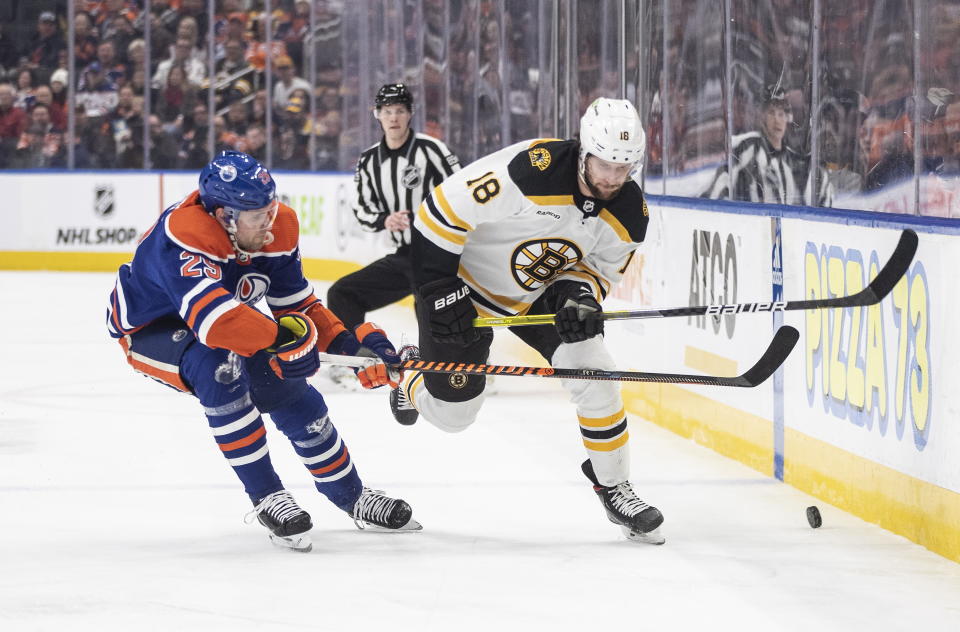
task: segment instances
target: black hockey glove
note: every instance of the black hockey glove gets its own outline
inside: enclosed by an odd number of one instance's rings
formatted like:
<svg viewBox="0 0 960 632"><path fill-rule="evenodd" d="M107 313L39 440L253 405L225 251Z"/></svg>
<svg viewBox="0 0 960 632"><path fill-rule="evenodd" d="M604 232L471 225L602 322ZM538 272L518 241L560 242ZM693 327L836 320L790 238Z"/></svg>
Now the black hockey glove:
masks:
<svg viewBox="0 0 960 632"><path fill-rule="evenodd" d="M585 284L572 281L559 281L553 285L556 298L555 306L556 312L555 319L555 326L561 339L565 343L581 342L594 337L603 333L604 323L602 316L602 308L595 298L589 287Z"/></svg>
<svg viewBox="0 0 960 632"><path fill-rule="evenodd" d="M478 315L469 295L469 288L457 277L436 280L424 285L418 291L418 302L420 303L421 317L426 319L432 336L436 342L466 346L478 341L481 333L473 326L473 320Z"/></svg>

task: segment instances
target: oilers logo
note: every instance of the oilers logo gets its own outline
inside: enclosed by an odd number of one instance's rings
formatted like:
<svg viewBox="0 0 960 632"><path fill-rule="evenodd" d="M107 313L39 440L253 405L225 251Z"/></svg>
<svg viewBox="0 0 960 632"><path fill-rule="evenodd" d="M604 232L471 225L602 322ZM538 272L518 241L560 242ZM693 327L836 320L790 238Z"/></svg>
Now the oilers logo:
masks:
<svg viewBox="0 0 960 632"><path fill-rule="evenodd" d="M251 305L255 304L265 296L270 286L270 279L265 275L257 273L249 273L242 276L238 283L235 294L235 298L239 301L246 304Z"/></svg>
<svg viewBox="0 0 960 632"><path fill-rule="evenodd" d="M403 186L408 189L415 189L420 186L422 179L420 171L415 165L407 165L403 170L401 180Z"/></svg>
<svg viewBox="0 0 960 632"><path fill-rule="evenodd" d="M583 255L581 249L572 241L559 238L529 240L522 243L514 250L511 261L511 271L516 282L526 290L531 291L538 289L561 273L581 260Z"/></svg>
<svg viewBox="0 0 960 632"><path fill-rule="evenodd" d="M236 167L228 164L219 167L219 176L223 182L231 182L236 179L237 175L238 175Z"/></svg>

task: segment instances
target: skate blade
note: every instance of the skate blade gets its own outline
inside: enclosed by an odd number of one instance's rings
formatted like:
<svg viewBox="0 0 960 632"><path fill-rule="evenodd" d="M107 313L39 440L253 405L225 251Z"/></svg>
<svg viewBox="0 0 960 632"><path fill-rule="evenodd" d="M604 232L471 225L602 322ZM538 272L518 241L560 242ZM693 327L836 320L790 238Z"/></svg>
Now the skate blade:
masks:
<svg viewBox="0 0 960 632"><path fill-rule="evenodd" d="M312 551L312 541L310 536L306 533L290 536L281 536L269 534L270 539L273 544L278 547L305 553Z"/></svg>
<svg viewBox="0 0 960 632"><path fill-rule="evenodd" d="M423 528L421 524L412 518L404 525L396 529L393 529L366 522L363 523L363 527L360 529L367 530L372 530L378 532L393 532L391 533L404 532L421 531Z"/></svg>
<svg viewBox="0 0 960 632"><path fill-rule="evenodd" d="M661 545L665 543L665 538L661 533L659 527L645 533L632 530L630 528L621 526L622 531L628 540L635 542L656 545Z"/></svg>

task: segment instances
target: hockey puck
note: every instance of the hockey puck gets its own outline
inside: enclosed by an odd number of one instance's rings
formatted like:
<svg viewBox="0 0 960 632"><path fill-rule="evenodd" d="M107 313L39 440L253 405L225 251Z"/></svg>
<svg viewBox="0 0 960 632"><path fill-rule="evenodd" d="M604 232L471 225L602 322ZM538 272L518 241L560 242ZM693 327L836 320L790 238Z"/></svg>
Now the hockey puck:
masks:
<svg viewBox="0 0 960 632"><path fill-rule="evenodd" d="M817 506L811 506L806 509L806 514L808 522L811 528L819 528L822 524L822 519L821 515Z"/></svg>

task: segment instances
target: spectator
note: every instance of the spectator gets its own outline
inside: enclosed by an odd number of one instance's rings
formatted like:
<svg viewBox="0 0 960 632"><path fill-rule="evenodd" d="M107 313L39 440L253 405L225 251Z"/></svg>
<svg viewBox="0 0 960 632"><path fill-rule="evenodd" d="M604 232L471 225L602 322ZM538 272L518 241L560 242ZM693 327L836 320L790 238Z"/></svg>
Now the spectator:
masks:
<svg viewBox="0 0 960 632"><path fill-rule="evenodd" d="M65 164L64 158L65 154L61 134L44 128L44 123L37 122L30 124L18 143L14 158L14 167L22 169L61 167ZM38 106L37 110L45 110L44 106Z"/></svg>
<svg viewBox="0 0 960 632"><path fill-rule="evenodd" d="M191 56L195 58L205 65L207 57L204 49L200 46L202 39L199 32L196 19L191 16L184 16L179 23L175 34L176 40L185 39L191 41Z"/></svg>
<svg viewBox="0 0 960 632"><path fill-rule="evenodd" d="M116 44L111 40L105 40L100 42L97 48L97 60L100 64L108 79L113 83L119 86L126 82L127 74L127 66L117 58L117 51Z"/></svg>
<svg viewBox="0 0 960 632"><path fill-rule="evenodd" d="M78 11L75 16L74 21L75 47L74 46L76 63L77 68L81 68L86 66L90 63L95 60L97 48L99 40L93 27L93 20L89 13Z"/></svg>
<svg viewBox="0 0 960 632"><path fill-rule="evenodd" d="M173 25L173 32L177 32L182 21L189 18L195 21L196 28L198 33L207 34L209 27L209 23L207 17L206 0L180 0L180 7L177 13L177 17Z"/></svg>
<svg viewBox="0 0 960 632"><path fill-rule="evenodd" d="M186 80L186 73L183 66L178 65L171 68L167 76L167 81L165 87L159 94L159 98L155 99L156 111L162 122L169 123L177 121L184 111L191 112L196 101L196 91Z"/></svg>
<svg viewBox="0 0 960 632"><path fill-rule="evenodd" d="M44 135L54 133L62 133L62 128L56 128L52 121L49 108L45 105L37 102L30 111L28 115L29 119L28 127L39 128Z"/></svg>
<svg viewBox="0 0 960 632"><path fill-rule="evenodd" d="M5 32L4 24L0 21L0 76L17 66L19 60L19 56L17 52L17 48L12 37Z"/></svg>
<svg viewBox="0 0 960 632"><path fill-rule="evenodd" d="M252 156L259 161L265 160L266 146L266 136L264 127L259 124L255 124L249 126L240 144L240 150Z"/></svg>
<svg viewBox="0 0 960 632"><path fill-rule="evenodd" d="M249 108L248 104L241 100L235 100L229 105L225 120L225 126L227 131L238 136L243 136L246 132L250 121Z"/></svg>
<svg viewBox="0 0 960 632"><path fill-rule="evenodd" d="M877 65L880 69L870 82L867 101L869 106L859 132L861 158L865 174L865 191L874 191L913 177L914 169L912 124L907 106L912 94L913 84L913 73L907 64L888 58L891 63Z"/></svg>
<svg viewBox="0 0 960 632"><path fill-rule="evenodd" d="M105 41L111 41L115 44L118 61L125 64L129 63L126 52L130 43L137 38L138 34L134 27L132 22L124 15L118 15L112 18L112 27L106 30L102 38Z"/></svg>
<svg viewBox="0 0 960 632"><path fill-rule="evenodd" d="M158 116L152 114L149 118L150 124L150 151L151 169L171 169L176 168L178 159L178 144L173 134L167 132Z"/></svg>
<svg viewBox="0 0 960 632"><path fill-rule="evenodd" d="M242 40L238 39L229 39L223 44L224 57L216 62L217 82L223 81L230 76L248 70L253 70L247 61L244 55L245 51L245 46Z"/></svg>
<svg viewBox="0 0 960 632"><path fill-rule="evenodd" d="M52 116L55 120L62 115L63 124L61 129L67 129L66 119L67 99L68 94L67 89L67 85L69 78L67 69L59 68L51 74L49 86L52 94L51 109ZM60 112L55 112L58 108Z"/></svg>
<svg viewBox="0 0 960 632"><path fill-rule="evenodd" d="M10 167L9 160L13 154L19 140L27 125L27 117L24 110L14 105L16 94L13 86L9 83L0 83L0 168Z"/></svg>
<svg viewBox="0 0 960 632"><path fill-rule="evenodd" d="M16 105L25 110L32 106L34 99L33 95L35 83L33 71L28 68L23 68L17 74L17 96Z"/></svg>
<svg viewBox="0 0 960 632"><path fill-rule="evenodd" d="M161 17L157 12L159 9L157 2L153 2L154 13L150 14L151 26L151 40L150 51L151 63L150 74L152 74L159 68L159 63L170 55L169 51L175 40L172 32L165 26Z"/></svg>
<svg viewBox="0 0 960 632"><path fill-rule="evenodd" d="M109 114L108 119L111 133L115 147L113 153L126 151L133 142L131 135L131 130L137 128L142 129L142 102L138 105L132 86L123 86L118 91L118 102L116 108Z"/></svg>
<svg viewBox="0 0 960 632"><path fill-rule="evenodd" d="M34 108L41 106L47 109L50 120L55 128L61 131L65 130L67 126L67 120L65 108L65 103L55 103L51 87L46 85L39 85L34 92Z"/></svg>
<svg viewBox="0 0 960 632"><path fill-rule="evenodd" d="M253 40L249 43L246 54L249 62L256 70L261 72L265 70L267 57L266 40L266 13L264 12L259 14L258 18L254 22L252 32ZM285 43L282 39L273 38L270 55L271 60L276 60L283 56L288 54Z"/></svg>
<svg viewBox="0 0 960 632"><path fill-rule="evenodd" d="M184 119L182 140L178 154L178 168L185 169L190 169L202 167L210 160L210 153L208 149L209 114L205 103L199 101L194 105L192 113Z"/></svg>
<svg viewBox="0 0 960 632"><path fill-rule="evenodd" d="M295 70L292 59L286 55L278 57L275 63L275 67L279 76L279 80L275 84L273 92L273 105L276 111L280 112L284 111L289 102L289 97L292 92L297 89L310 90L312 85L304 79L295 75Z"/></svg>
<svg viewBox="0 0 960 632"><path fill-rule="evenodd" d="M244 52L246 52L247 30L247 17L245 13L239 12L234 12L229 14L226 20L224 32L222 39L217 45L216 54L216 59L219 60L226 56L226 52L224 49L224 44L232 40L239 41L243 43Z"/></svg>
<svg viewBox="0 0 960 632"><path fill-rule="evenodd" d="M263 125L266 125L267 107L267 91L262 89L255 92L254 98L252 102L251 113L251 122Z"/></svg>
<svg viewBox="0 0 960 632"><path fill-rule="evenodd" d="M49 73L59 66L60 53L66 46L62 35L59 31L56 17L52 11L44 11L38 16L37 31L24 51L24 55L28 60L29 68L41 71L41 79L46 80Z"/></svg>
<svg viewBox="0 0 960 632"><path fill-rule="evenodd" d="M118 86L109 79L98 61L93 61L86 69L82 75L76 96L76 101L84 105L87 116L92 117L104 116L116 106Z"/></svg>
<svg viewBox="0 0 960 632"><path fill-rule="evenodd" d="M277 144L276 154L274 158L274 168L278 169L293 170L306 170L309 166L309 159L306 152L303 147L298 144L297 136L294 130L287 125L281 125L279 129Z"/></svg>
<svg viewBox="0 0 960 632"><path fill-rule="evenodd" d="M76 169L92 169L100 167L97 156L92 149L93 145L92 134L91 135L92 128L86 115L85 109L82 105L78 105L75 111L74 124L74 135L73 139L74 149L74 165Z"/></svg>
<svg viewBox="0 0 960 632"><path fill-rule="evenodd" d="M192 45L189 39L179 38L175 43L172 57L161 62L152 80L153 89L162 89L166 84L167 76L173 66L183 66L188 82L195 87L200 87L206 75L206 69L200 61L192 57Z"/></svg>
<svg viewBox="0 0 960 632"><path fill-rule="evenodd" d="M138 69L143 70L145 67L146 47L144 39L137 38L131 41L126 48L127 72L127 82L132 81L133 72Z"/></svg>

